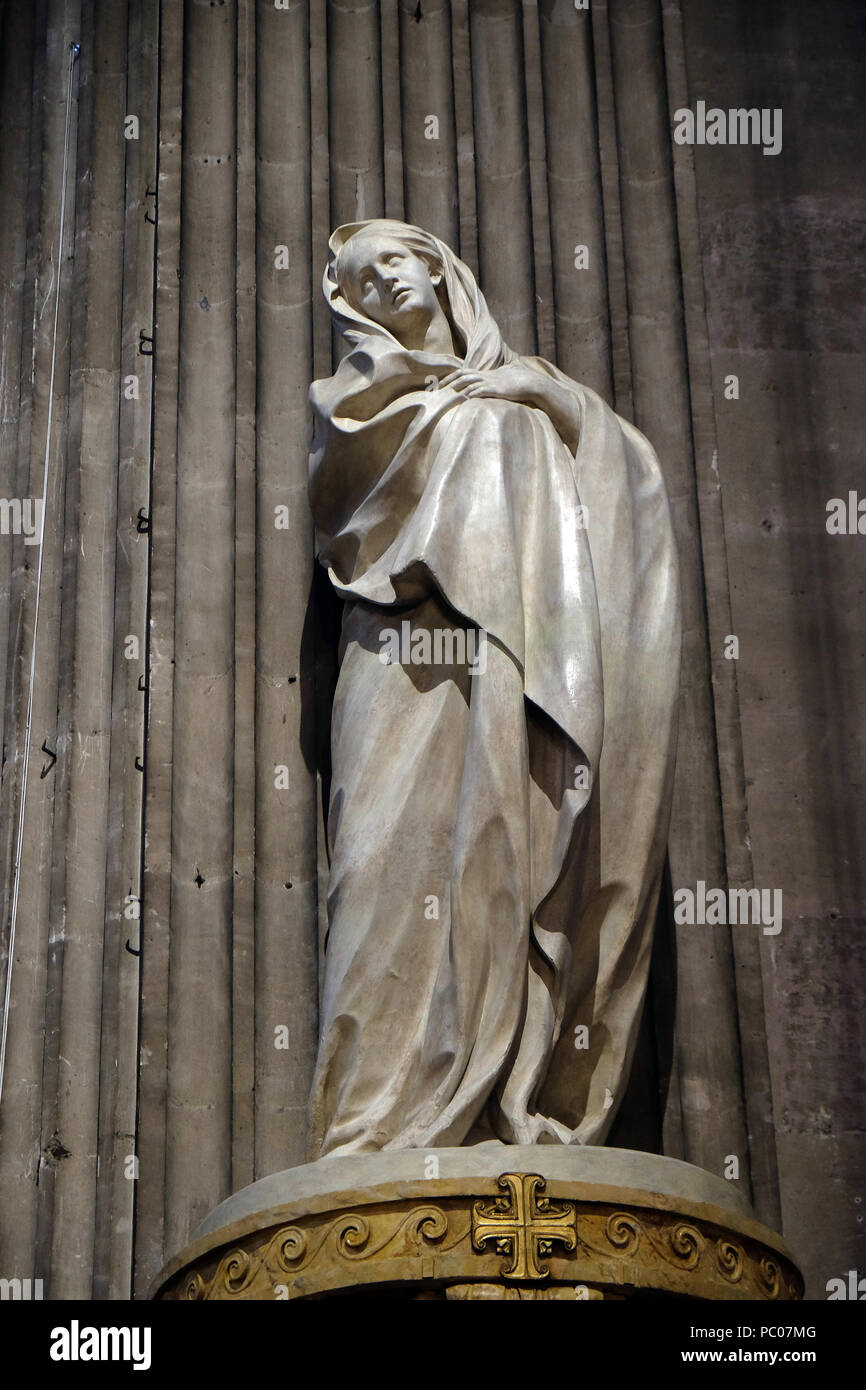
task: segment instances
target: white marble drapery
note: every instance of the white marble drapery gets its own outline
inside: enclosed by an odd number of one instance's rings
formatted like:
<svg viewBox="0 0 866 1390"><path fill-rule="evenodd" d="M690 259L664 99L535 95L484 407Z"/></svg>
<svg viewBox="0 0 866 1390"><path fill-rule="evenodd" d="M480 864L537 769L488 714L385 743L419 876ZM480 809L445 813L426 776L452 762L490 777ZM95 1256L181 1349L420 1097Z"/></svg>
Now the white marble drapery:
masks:
<svg viewBox="0 0 866 1390"><path fill-rule="evenodd" d="M313 1097L312 1152L456 1144L492 1134L511 1142L603 1142L627 1083L644 996L670 804L679 680L680 619L675 550L661 472L649 443L598 398L540 359L523 360L569 389L578 407L581 434L574 454L543 410L516 401L466 398L446 382L459 359L439 352L410 350L348 303L337 284L332 258L359 228L378 229L443 265L449 311L470 369L492 369L512 359L470 271L441 241L403 223L382 221L339 228L324 287L335 318L354 347L333 376L311 389L316 426L311 463L311 498L321 557L347 604L332 734L329 919L320 1052ZM408 618L413 633L469 624L487 634L486 670L383 661L383 632Z"/></svg>

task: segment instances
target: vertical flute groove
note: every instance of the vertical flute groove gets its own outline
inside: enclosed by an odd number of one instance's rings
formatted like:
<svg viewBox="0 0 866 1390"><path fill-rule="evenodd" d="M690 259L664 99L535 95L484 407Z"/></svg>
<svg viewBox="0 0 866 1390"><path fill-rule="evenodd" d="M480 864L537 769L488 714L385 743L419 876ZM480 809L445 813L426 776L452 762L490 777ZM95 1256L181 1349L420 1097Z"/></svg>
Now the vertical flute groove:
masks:
<svg viewBox="0 0 866 1390"><path fill-rule="evenodd" d="M231 1188L231 934L233 851L235 432L236 4L203 7L189 0L185 3L181 231L180 355L177 444L177 524L168 1053L168 1123L166 1161L166 1245L172 1252L184 1244L192 1228Z"/></svg>
<svg viewBox="0 0 866 1390"><path fill-rule="evenodd" d="M257 190L257 403L256 864L256 1069L255 1164L257 1177L307 1158L307 1108L317 1041L316 824L314 732L314 654L308 617L313 565L313 536L307 496L307 472L310 433L307 398L312 368L309 70L307 9L302 4L285 13L263 6L258 11ZM286 121L286 93L292 103Z"/></svg>
<svg viewBox="0 0 866 1390"><path fill-rule="evenodd" d="M327 0L328 116L331 229L345 223L385 216L384 147L381 81L380 17L378 0ZM346 350L345 342L334 329L332 333L332 358L335 366Z"/></svg>
<svg viewBox="0 0 866 1390"><path fill-rule="evenodd" d="M25 362L22 352L25 341L24 309L27 260L27 216L30 145L30 109L33 66L33 10L29 5L17 4L3 11L0 58L0 135L4 156L0 170L0 372L0 497L19 498L17 467L19 424L24 393ZM6 719L12 712L11 700L3 698L7 672L14 653L15 633L13 583L13 552L17 547L11 533L0 541L0 748L6 744ZM5 933L10 875L3 872L0 890L0 917ZM5 980L6 943L4 934L0 954L0 984Z"/></svg>
<svg viewBox="0 0 866 1390"><path fill-rule="evenodd" d="M555 310L552 265L549 183L549 161L545 128L540 23L537 0L522 0L526 115L529 160L537 348L538 354L550 361L556 361L554 316Z"/></svg>
<svg viewBox="0 0 866 1390"><path fill-rule="evenodd" d="M689 383L659 0L611 0L610 15L634 399L635 421L657 450L667 484L678 547L683 608L683 649L679 745L669 846L674 889L703 881L719 886L726 884L714 714L712 707L706 609L695 478ZM726 927L705 928L699 938L687 929L677 933L678 980L676 1046L686 1159L713 1172L722 1172L726 1155L748 1153L731 941ZM705 1029L705 999L716 1001L713 1030ZM748 1190L748 1164L744 1162L744 1184Z"/></svg>
<svg viewBox="0 0 866 1390"><path fill-rule="evenodd" d="M628 314L614 92L607 0L593 0L590 14L593 68L595 77L597 131L603 213L613 399L612 403L620 415L630 421L634 419L628 327Z"/></svg>
<svg viewBox="0 0 866 1390"><path fill-rule="evenodd" d="M144 792L146 847L142 883L140 1024L136 1138L140 1177L135 1186L134 1288L144 1290L165 1261L165 1198L167 1131L169 950L171 906L171 856L177 480L177 440L180 280L180 206L182 119L183 9L159 2L157 82L158 105L157 181L155 241L154 355L151 364L152 413L150 535L147 777Z"/></svg>
<svg viewBox="0 0 866 1390"><path fill-rule="evenodd" d="M537 350L535 291L528 137L524 117L524 73L521 5L518 0L482 0L469 6L481 287L507 343L519 353L533 353Z"/></svg>
<svg viewBox="0 0 866 1390"><path fill-rule="evenodd" d="M379 0L383 164L385 216L402 221L405 215L404 190L404 165L405 153L401 120L402 103L401 96L401 70L403 59L401 48L401 28L398 13L398 0Z"/></svg>
<svg viewBox="0 0 866 1390"><path fill-rule="evenodd" d="M256 469L256 271L255 187L256 75L256 0L238 0L237 129L237 361L235 551L236 562L235 615L234 864L232 942L232 1186L234 1191L254 1180L255 998L255 650L256 628L255 591Z"/></svg>
<svg viewBox="0 0 866 1390"><path fill-rule="evenodd" d="M45 118L42 133L39 251L35 284L32 366L34 396L25 497L41 498L47 471L42 547L29 547L21 621L22 674L15 776L20 782L19 798L26 793L26 820L21 844L18 913L6 1038L6 1072L0 1122L0 1184L4 1192L0 1231L5 1264L19 1277L33 1277L36 1271L39 1180L42 1161L42 1117L55 783L52 775L39 775L46 760L40 749L45 739L55 753L57 749L61 598L66 507L64 469L69 377L70 277L59 278L57 257L60 232L68 83L75 80L69 61L70 44L79 31L79 6L71 0L52 13L45 30L44 67ZM32 688L31 757L25 778L25 702ZM74 188L75 102L71 100L69 189ZM64 254L68 254L75 200L69 196L65 211ZM36 574L41 564L38 641L34 646ZM56 317L57 351L52 355Z"/></svg>
<svg viewBox="0 0 866 1390"><path fill-rule="evenodd" d="M143 866L143 818L146 777L134 765L146 745L150 536L137 530L138 510L149 516L153 507L150 493L153 360L139 353L139 331L153 334L158 0L146 0L129 8L126 51L127 73L125 111L139 118L139 139L126 141L120 409L119 420L115 573L115 628L108 824L99 1142L94 1298L129 1298L131 1294L135 1192L140 1180L135 1178L140 989L141 909ZM128 654L127 637L138 640L138 658ZM130 394L130 377L137 379L138 397Z"/></svg>
<svg viewBox="0 0 866 1390"><path fill-rule="evenodd" d="M451 40L453 80L459 239L459 255L478 278L478 223L475 172L475 140L473 115L471 59L468 0L451 0Z"/></svg>
<svg viewBox="0 0 866 1390"><path fill-rule="evenodd" d="M91 85L90 197L86 231L86 313L78 474L79 501L74 596L74 641L69 742L69 778L59 1050L60 1059L56 1127L70 1156L58 1165L55 1178L52 1241L52 1296L59 1298L91 1297L95 1230L100 1048L114 627L114 546L116 526L119 377L123 262L126 32L126 5L101 1L94 9Z"/></svg>
<svg viewBox="0 0 866 1390"><path fill-rule="evenodd" d="M327 34L331 199L331 219L333 226L346 222L385 216L379 4L368 0L329 0Z"/></svg>
<svg viewBox="0 0 866 1390"><path fill-rule="evenodd" d="M611 348L605 240L590 11L578 11L550 0L539 4L555 305L556 364L573 378L593 388L610 403L613 395L610 353ZM575 263L585 260L578 247L586 247L586 269Z"/></svg>
<svg viewBox="0 0 866 1390"><path fill-rule="evenodd" d="M451 8L449 0L427 0L420 20L412 0L398 0L400 45L400 81L402 121L403 184L406 220L431 232L453 247L459 244L457 201L457 161L451 40Z"/></svg>
<svg viewBox="0 0 866 1390"><path fill-rule="evenodd" d="M709 636L713 670L712 691L719 755L719 774L728 886L752 887L753 878L736 663L723 656L726 635L733 631L723 497L717 471L705 466L696 469ZM767 1040L760 941L751 927L735 926L731 930L755 1211L770 1226L781 1222L772 1086ZM704 289L693 149L674 145L674 172L688 349L696 458L711 461L716 456L717 434ZM666 67L672 110L689 105L680 0L666 0L663 11Z"/></svg>

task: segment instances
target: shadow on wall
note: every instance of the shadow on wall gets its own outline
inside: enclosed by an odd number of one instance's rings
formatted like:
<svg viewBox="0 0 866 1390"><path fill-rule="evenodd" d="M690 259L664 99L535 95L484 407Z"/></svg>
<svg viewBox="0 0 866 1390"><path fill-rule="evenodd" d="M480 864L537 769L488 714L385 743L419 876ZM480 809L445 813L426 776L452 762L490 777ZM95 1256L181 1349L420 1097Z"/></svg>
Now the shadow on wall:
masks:
<svg viewBox="0 0 866 1390"><path fill-rule="evenodd" d="M673 892L669 864L666 858L658 906L648 987L629 1083L618 1114L611 1128L607 1142L610 1147L625 1148L664 1154L664 1123L673 1064L677 982L676 942L673 921Z"/></svg>

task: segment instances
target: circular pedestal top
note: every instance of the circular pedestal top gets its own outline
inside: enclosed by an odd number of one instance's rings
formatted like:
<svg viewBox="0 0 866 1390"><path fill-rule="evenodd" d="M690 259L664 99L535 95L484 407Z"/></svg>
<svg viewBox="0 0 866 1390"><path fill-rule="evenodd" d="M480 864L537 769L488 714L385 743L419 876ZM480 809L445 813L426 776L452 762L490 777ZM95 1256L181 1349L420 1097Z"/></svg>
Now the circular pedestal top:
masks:
<svg viewBox="0 0 866 1390"><path fill-rule="evenodd" d="M151 1296L169 1300L296 1299L383 1293L411 1298L625 1298L650 1294L698 1298L786 1300L803 1296L800 1274L780 1237L758 1222L733 1183L675 1159L627 1150L552 1145L511 1147L495 1141L469 1147L331 1156L268 1176L226 1199L202 1222L189 1246L165 1266Z"/></svg>

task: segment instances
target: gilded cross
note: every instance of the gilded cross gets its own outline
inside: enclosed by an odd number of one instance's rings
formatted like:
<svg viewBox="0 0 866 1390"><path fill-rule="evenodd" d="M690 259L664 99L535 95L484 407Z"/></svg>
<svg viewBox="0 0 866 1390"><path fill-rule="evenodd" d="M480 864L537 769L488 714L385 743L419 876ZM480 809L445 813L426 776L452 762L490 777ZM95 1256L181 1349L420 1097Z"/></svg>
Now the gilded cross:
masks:
<svg viewBox="0 0 866 1390"><path fill-rule="evenodd" d="M547 1182L538 1174L512 1174L501 1175L498 1180L499 1186L508 1190L509 1196L474 1202L472 1218L472 1245L480 1252L487 1241L494 1240L497 1254L511 1257L511 1265L503 1271L504 1277L516 1279L540 1279L548 1275L548 1267L539 1263L539 1258L551 1254L554 1240L562 1242L569 1251L576 1248L576 1216L573 1203L553 1203L543 1192Z"/></svg>

